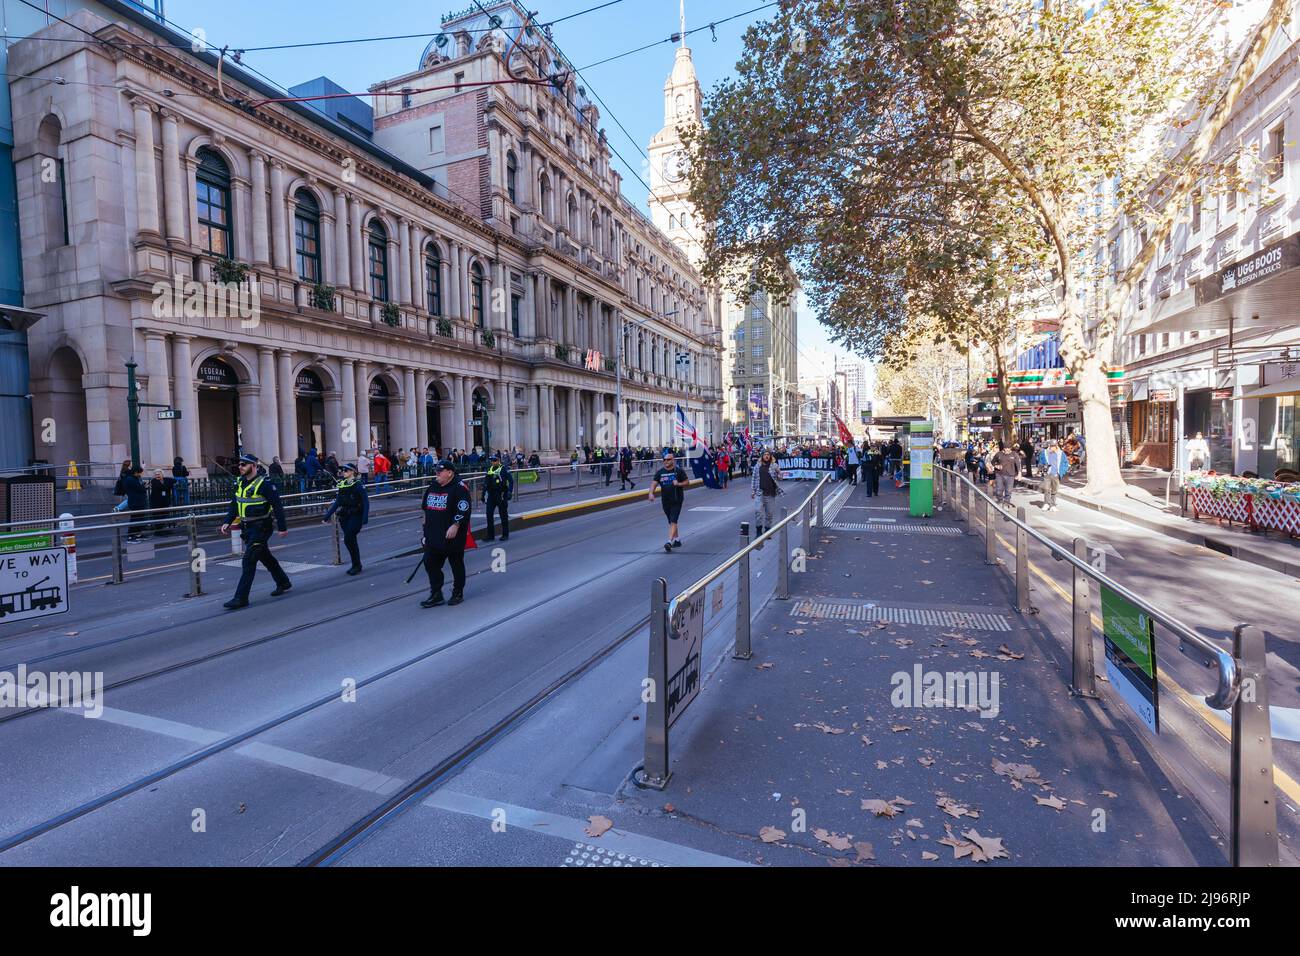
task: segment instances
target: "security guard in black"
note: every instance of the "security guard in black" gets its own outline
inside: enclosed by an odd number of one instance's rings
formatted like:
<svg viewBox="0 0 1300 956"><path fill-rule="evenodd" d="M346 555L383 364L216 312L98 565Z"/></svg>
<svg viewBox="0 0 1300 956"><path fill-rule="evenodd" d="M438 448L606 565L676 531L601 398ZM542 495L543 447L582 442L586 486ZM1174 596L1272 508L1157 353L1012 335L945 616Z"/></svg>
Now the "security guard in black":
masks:
<svg viewBox="0 0 1300 956"><path fill-rule="evenodd" d="M233 598L223 606L230 609L246 608L258 562L263 563L277 584L271 596L279 596L293 587L290 580L270 550L270 540L274 527L283 538L287 533L285 515L277 487L261 472L259 460L253 455L243 455L239 464L240 475L221 531L224 535L234 526L238 526L243 536L244 546L241 575Z"/></svg>
<svg viewBox="0 0 1300 956"><path fill-rule="evenodd" d="M451 461L444 459L436 465L435 477L426 490L422 501L424 562L429 579L431 592L429 598L420 603L423 608L443 605L444 563L450 563L453 577L453 589L449 605L462 603L465 578L464 554L468 537L472 510L472 498L468 487L459 478Z"/></svg>

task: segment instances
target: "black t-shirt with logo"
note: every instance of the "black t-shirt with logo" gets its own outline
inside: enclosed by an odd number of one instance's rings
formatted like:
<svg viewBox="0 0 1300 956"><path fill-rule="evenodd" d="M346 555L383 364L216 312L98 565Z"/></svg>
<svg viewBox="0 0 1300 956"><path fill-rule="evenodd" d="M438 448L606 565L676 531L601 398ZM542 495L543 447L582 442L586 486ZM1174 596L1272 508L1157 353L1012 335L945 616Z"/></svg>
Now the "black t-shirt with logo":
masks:
<svg viewBox="0 0 1300 956"><path fill-rule="evenodd" d="M472 507L471 495L465 483L457 478L443 486L435 480L427 487L422 503L424 522L424 535L426 546L437 551L448 551L465 548ZM446 539L446 532L453 523L460 524L457 535L451 542Z"/></svg>
<svg viewBox="0 0 1300 956"><path fill-rule="evenodd" d="M684 492L689 479L684 469L678 465L673 468L660 468L655 474L653 480L660 485L662 501L666 504L674 504L681 503L684 499Z"/></svg>

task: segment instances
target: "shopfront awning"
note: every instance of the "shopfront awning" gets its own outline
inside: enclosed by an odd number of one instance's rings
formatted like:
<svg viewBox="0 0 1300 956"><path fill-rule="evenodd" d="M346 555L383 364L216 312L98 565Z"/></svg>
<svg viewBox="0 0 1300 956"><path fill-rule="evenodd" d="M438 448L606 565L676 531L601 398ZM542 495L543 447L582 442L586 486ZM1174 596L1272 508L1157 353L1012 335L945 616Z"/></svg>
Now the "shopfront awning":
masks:
<svg viewBox="0 0 1300 956"><path fill-rule="evenodd" d="M1236 333L1249 333L1257 330L1291 325L1295 320L1295 303L1300 297L1300 235L1294 235L1266 247L1256 254L1208 275L1198 284L1156 301L1151 307L1134 317L1126 330L1128 335L1223 330L1231 328Z"/></svg>
<svg viewBox="0 0 1300 956"><path fill-rule="evenodd" d="M1300 373L1281 380L1275 383L1252 388L1235 397L1235 400L1257 399L1296 394L1300 394Z"/></svg>

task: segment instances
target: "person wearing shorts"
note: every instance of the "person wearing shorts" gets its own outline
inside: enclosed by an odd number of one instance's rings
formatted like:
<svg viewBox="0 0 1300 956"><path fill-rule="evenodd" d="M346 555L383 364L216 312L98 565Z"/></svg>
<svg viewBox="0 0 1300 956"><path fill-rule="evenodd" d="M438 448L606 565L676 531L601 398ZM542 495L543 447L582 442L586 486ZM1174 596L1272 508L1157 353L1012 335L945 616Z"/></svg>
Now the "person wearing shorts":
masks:
<svg viewBox="0 0 1300 956"><path fill-rule="evenodd" d="M684 468L677 464L674 454L670 451L663 455L663 466L652 477L649 493L649 500L653 501L656 488L660 491L661 502L668 524L669 537L664 546L665 551L670 553L675 548L681 548L681 541L679 537L678 521L684 500L684 492L689 479Z"/></svg>

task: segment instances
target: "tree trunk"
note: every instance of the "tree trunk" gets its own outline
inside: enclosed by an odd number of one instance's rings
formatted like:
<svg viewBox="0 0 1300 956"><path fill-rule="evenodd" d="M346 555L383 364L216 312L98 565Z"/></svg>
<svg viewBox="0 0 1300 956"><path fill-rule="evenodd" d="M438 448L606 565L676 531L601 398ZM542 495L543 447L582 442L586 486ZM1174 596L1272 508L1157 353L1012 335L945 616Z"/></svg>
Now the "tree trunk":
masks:
<svg viewBox="0 0 1300 956"><path fill-rule="evenodd" d="M1083 433L1086 445L1086 462L1087 480L1083 493L1090 495L1100 495L1120 491L1125 487L1116 447L1109 389L1105 365L1099 356L1094 353L1085 356L1081 362L1071 364L1078 387L1083 419Z"/></svg>
<svg viewBox="0 0 1300 956"><path fill-rule="evenodd" d="M998 389L1002 423L994 432L995 438L1009 443L1008 436L1014 425L1014 407L1012 403L1006 364L1000 347L995 344L993 349L995 360L995 369L998 381Z"/></svg>

